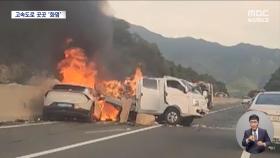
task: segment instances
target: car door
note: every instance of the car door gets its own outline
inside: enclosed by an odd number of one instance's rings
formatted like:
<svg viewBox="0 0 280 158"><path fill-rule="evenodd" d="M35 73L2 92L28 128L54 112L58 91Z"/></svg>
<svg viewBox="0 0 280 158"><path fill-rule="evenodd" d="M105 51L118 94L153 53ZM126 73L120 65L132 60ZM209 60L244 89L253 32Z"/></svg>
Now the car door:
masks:
<svg viewBox="0 0 280 158"><path fill-rule="evenodd" d="M137 97L136 108L137 112L143 112L153 114L155 114L159 112L161 104L160 101L161 97L160 99L159 82L159 80L151 78L144 78L139 82L137 92Z"/></svg>
<svg viewBox="0 0 280 158"><path fill-rule="evenodd" d="M169 79L167 79L166 82L166 103L167 101L168 105L172 105L179 106L181 110L181 112L186 113L188 113L188 105L190 105L190 100L191 100L189 95L186 91L185 87L177 80Z"/></svg>

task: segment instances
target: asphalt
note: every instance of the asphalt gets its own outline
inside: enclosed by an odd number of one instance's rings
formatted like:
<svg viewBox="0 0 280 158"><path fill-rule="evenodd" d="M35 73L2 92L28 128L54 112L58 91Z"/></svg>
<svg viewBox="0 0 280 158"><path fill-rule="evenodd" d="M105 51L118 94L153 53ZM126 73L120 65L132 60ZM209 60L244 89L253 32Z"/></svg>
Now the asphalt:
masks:
<svg viewBox="0 0 280 158"><path fill-rule="evenodd" d="M216 158L240 158L243 151L236 142L235 133L235 127L239 117L247 110L243 106L237 105L231 105L230 107L225 105L216 107L212 110L213 112L207 116L201 119L196 119L193 123L192 127L185 127L179 126L173 127L162 125L157 125L150 127L123 125L116 123L91 123L69 122L55 122L48 124L41 124L29 126L23 126L7 128L0 128L0 158L6 158L24 156L29 157L34 156L39 153L39 157L46 158L125 158L142 158L146 157L161 158ZM279 158L280 153L268 151L258 155L251 155L251 158L257 158L261 157L268 158Z"/></svg>

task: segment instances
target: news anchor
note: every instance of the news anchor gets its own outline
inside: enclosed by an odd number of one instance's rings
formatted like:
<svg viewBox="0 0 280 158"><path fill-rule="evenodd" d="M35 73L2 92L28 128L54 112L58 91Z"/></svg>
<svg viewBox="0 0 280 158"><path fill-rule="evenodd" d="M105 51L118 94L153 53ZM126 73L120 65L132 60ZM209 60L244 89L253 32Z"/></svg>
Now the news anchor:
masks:
<svg viewBox="0 0 280 158"><path fill-rule="evenodd" d="M260 153L264 151L267 146L271 145L271 141L268 134L266 130L258 127L259 125L259 117L256 115L254 114L249 117L250 129L249 129L244 132L244 136L242 141L242 145L245 147L247 152L254 154Z"/></svg>

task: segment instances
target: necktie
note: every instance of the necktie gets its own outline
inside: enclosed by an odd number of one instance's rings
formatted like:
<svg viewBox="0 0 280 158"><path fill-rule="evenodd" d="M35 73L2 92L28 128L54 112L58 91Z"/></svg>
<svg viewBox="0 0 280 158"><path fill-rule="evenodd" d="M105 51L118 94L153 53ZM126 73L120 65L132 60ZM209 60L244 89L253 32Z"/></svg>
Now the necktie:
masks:
<svg viewBox="0 0 280 158"><path fill-rule="evenodd" d="M258 138L257 137L256 131L253 131L253 135L255 139L256 142Z"/></svg>

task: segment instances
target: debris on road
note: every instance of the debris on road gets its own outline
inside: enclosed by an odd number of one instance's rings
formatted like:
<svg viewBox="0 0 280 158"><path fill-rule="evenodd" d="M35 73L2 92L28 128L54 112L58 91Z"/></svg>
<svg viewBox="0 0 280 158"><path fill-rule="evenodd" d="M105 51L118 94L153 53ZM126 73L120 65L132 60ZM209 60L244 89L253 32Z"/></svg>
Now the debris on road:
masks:
<svg viewBox="0 0 280 158"><path fill-rule="evenodd" d="M141 113L138 113L136 119L136 124L139 125L143 125L147 126L150 125L154 125L155 121L155 116L153 115Z"/></svg>
<svg viewBox="0 0 280 158"><path fill-rule="evenodd" d="M129 115L130 110L132 105L132 99L127 98L123 97L122 100L122 109L120 115L120 123L127 123Z"/></svg>

